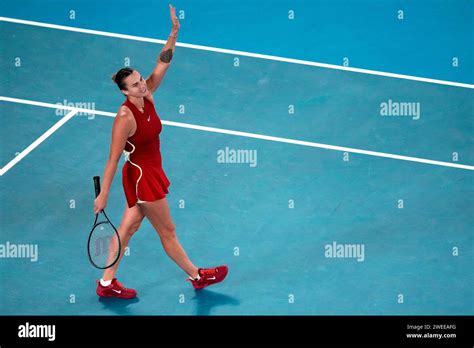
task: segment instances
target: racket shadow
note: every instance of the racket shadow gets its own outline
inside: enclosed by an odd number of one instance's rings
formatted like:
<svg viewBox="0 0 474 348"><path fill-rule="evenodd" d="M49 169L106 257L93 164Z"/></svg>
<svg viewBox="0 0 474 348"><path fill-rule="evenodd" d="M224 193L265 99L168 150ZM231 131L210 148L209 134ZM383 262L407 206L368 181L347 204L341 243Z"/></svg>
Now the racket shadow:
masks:
<svg viewBox="0 0 474 348"><path fill-rule="evenodd" d="M203 316L211 315L213 309L218 306L229 305L236 306L240 305L240 301L233 297L226 295L218 293L206 289L202 289L204 290L195 291L195 296L191 299L197 303L196 315Z"/></svg>
<svg viewBox="0 0 474 348"><path fill-rule="evenodd" d="M134 314L131 311L130 305L137 303L140 301L138 297L131 299L108 298L104 297L99 297L98 301L102 304L104 309L106 309L110 310L115 313L121 315L127 315Z"/></svg>

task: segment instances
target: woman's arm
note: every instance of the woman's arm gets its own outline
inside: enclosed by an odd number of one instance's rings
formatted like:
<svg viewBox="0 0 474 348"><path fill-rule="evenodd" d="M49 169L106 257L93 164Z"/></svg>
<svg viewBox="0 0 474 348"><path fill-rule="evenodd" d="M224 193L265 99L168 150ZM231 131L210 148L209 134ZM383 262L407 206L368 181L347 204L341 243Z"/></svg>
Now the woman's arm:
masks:
<svg viewBox="0 0 474 348"><path fill-rule="evenodd" d="M117 169L118 163L119 160L133 126L132 120L133 116L128 108L121 107L114 121L112 132L112 139L110 147L109 157L106 164L103 176L101 191L99 195L94 202L94 213L96 214L106 207L109 192L113 178Z"/></svg>
<svg viewBox="0 0 474 348"><path fill-rule="evenodd" d="M172 22L172 28L171 33L165 45L160 53L157 63L154 69L150 75L146 80L148 89L151 93L155 92L162 80L166 72L170 65L175 49L176 41L180 26L178 19L176 16L176 9L170 4L170 14Z"/></svg>

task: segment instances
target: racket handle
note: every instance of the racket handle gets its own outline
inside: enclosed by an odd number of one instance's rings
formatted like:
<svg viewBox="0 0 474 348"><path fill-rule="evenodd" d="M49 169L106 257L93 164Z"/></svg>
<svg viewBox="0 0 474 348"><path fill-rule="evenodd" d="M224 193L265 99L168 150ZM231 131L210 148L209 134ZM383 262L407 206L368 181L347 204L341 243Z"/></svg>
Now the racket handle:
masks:
<svg viewBox="0 0 474 348"><path fill-rule="evenodd" d="M100 176L94 176L93 178L95 190L95 193L96 197L99 195L101 190L100 185Z"/></svg>

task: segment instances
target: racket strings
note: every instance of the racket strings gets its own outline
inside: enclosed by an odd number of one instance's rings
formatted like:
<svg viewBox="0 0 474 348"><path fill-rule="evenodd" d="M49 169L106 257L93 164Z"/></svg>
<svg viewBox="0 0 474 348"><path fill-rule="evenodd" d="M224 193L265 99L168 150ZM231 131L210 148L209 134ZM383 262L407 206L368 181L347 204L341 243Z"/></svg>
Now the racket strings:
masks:
<svg viewBox="0 0 474 348"><path fill-rule="evenodd" d="M117 233L113 226L107 221L103 221L96 224L91 234L91 239L89 245L89 254L92 262L100 268L108 267L114 263L119 258L120 242Z"/></svg>

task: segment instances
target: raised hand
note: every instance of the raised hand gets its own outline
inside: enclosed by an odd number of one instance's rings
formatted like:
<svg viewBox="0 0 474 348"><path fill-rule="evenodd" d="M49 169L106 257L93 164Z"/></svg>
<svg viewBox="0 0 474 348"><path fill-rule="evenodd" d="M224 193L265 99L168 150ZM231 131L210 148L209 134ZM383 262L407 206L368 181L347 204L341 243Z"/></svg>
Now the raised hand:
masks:
<svg viewBox="0 0 474 348"><path fill-rule="evenodd" d="M180 24L178 19L176 15L176 8L171 5L171 4L169 5L170 9L170 15L172 23L172 31L176 33L178 32L180 28Z"/></svg>

